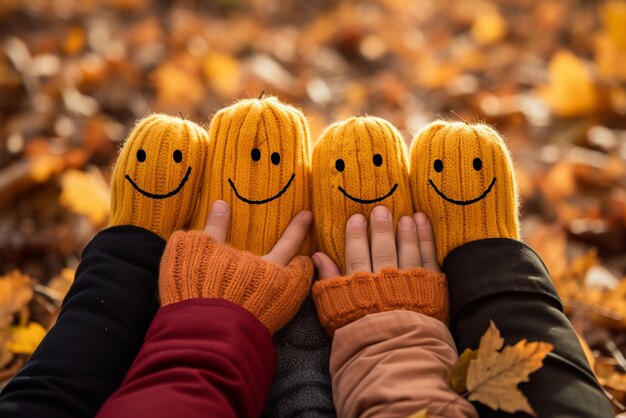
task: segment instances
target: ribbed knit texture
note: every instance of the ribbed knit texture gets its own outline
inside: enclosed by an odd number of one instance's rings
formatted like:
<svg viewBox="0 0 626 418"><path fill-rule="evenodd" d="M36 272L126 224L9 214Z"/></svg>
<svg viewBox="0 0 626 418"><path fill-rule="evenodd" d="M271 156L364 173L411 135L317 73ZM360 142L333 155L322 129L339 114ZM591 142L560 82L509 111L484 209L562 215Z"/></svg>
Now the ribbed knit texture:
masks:
<svg viewBox="0 0 626 418"><path fill-rule="evenodd" d="M504 141L494 129L486 125L439 121L431 123L418 132L411 147L411 181L413 189L413 199L416 210L426 213L433 224L439 265L451 250L467 242L487 238L506 238L519 239L518 198L512 162ZM445 200L435 189L433 185L444 195L455 203Z"/></svg>
<svg viewBox="0 0 626 418"><path fill-rule="evenodd" d="M314 270L310 258L305 256L296 256L286 267L267 262L255 255L218 243L203 231L176 232L170 237L161 261L159 283L160 298L162 306L193 298L221 298L241 306L250 312L273 333L283 327L297 312L309 292Z"/></svg>
<svg viewBox="0 0 626 418"><path fill-rule="evenodd" d="M111 210L110 226L119 225L134 225L150 230L165 239L174 231L189 225L197 204L200 185L203 178L208 141L208 134L202 127L190 121L161 114L153 114L139 121L133 129L124 144L112 173ZM140 192L131 182L132 180L144 193Z"/></svg>
<svg viewBox="0 0 626 418"><path fill-rule="evenodd" d="M369 219L370 212L376 205L384 205L391 211L395 225L401 216L413 214L405 144L400 134L394 126L384 119L370 116L366 117L353 117L329 126L322 134L314 149L312 162L313 206L315 232L319 250L330 256L341 271L345 273L344 247L346 222L351 215L359 212ZM370 203L361 203L347 197L339 188L354 198L364 200L380 199L389 193L397 185L393 194L382 200Z"/></svg>
<svg viewBox="0 0 626 418"><path fill-rule="evenodd" d="M203 229L212 203L219 199L226 201L232 209L231 221L227 241L235 247L261 255L269 252L281 236L289 223L298 212L311 209L310 172L310 135L308 123L302 113L293 107L282 103L275 97L243 100L219 111L212 120L209 131L210 141L206 175L207 180L203 185L198 210L194 222L194 229ZM312 232L302 246L301 253L310 255L314 248ZM283 191L280 196L266 203L258 203L276 196ZM237 197L233 185L240 197L256 203L248 203Z"/></svg>
<svg viewBox="0 0 626 418"><path fill-rule="evenodd" d="M403 271L396 268L387 268L378 273L359 272L349 276L343 276L317 281L313 287L312 293L321 323L330 335L336 330L369 314L397 310L406 310L413 311L427 315L446 323L448 319L448 294L446 277L442 274L420 268Z"/></svg>

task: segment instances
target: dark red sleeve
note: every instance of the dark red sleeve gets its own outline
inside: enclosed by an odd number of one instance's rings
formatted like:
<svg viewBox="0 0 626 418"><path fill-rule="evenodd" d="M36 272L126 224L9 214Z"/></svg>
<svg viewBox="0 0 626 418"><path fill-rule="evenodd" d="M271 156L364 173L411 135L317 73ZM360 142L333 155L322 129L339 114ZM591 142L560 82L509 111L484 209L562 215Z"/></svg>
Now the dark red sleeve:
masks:
<svg viewBox="0 0 626 418"><path fill-rule="evenodd" d="M191 299L163 307L159 310L150 327L142 348L119 389L107 400L98 414L98 418L135 418L143 416L153 418L179 416L188 418L201 417L259 417L263 410L273 376L276 358L271 334L253 315L241 307L221 299Z"/></svg>

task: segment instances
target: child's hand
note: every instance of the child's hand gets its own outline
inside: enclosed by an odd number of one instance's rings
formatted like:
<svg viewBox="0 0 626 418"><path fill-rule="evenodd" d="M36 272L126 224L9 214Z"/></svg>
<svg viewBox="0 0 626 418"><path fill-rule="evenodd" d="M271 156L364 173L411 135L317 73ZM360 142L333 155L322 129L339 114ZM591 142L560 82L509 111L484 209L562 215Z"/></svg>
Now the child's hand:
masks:
<svg viewBox="0 0 626 418"><path fill-rule="evenodd" d="M240 306L249 311L273 333L283 327L296 313L309 292L314 270L310 258L305 256L296 256L312 221L312 213L304 210L294 217L280 239L269 253L261 257L248 252L238 250L224 243L227 237L230 218L230 209L224 201L216 201L212 207L204 231L177 231L170 237L161 261L159 284L161 305L166 305L194 298L223 299Z"/></svg>
<svg viewBox="0 0 626 418"><path fill-rule="evenodd" d="M411 217L407 216L400 218L397 229L397 234L394 239L393 219L388 209L383 206L377 206L371 212L370 220L371 228L371 252L368 240L368 225L364 216L360 214L351 215L346 224L345 250L346 276L359 272L368 272L379 273L383 268L393 267L405 270L419 267L436 272L440 271L436 256L432 225L424 213L418 212ZM320 280L341 275L339 269L326 254L319 252L313 255L313 261L317 268Z"/></svg>
<svg viewBox="0 0 626 418"><path fill-rule="evenodd" d="M293 218L279 240L268 254L260 257L266 261L283 266L286 266L292 258L296 256L306 236L312 221L312 213L308 211L301 211ZM221 244L225 243L227 236L230 220L230 208L224 201L218 200L212 206L204 230L208 234L216 241Z"/></svg>

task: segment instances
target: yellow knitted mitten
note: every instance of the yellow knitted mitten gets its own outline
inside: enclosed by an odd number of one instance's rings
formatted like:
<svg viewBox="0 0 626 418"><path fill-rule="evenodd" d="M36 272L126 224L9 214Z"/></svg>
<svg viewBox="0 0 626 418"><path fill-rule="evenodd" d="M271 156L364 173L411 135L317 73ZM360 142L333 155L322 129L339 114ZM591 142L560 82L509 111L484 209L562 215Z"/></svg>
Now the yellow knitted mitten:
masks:
<svg viewBox="0 0 626 418"><path fill-rule="evenodd" d="M209 131L209 155L206 165L206 181L203 185L198 210L194 219L194 229L204 228L212 202L220 199L226 201L232 210L231 221L227 241L235 247L260 255L268 253L282 235L294 215L303 210L311 210L310 173L310 135L308 123L300 111L281 102L275 97L243 100L219 111L212 120ZM312 232L301 247L301 254L311 254L314 247Z"/></svg>
<svg viewBox="0 0 626 418"><path fill-rule="evenodd" d="M120 225L135 225L152 231L166 240L173 231L188 225L195 210L204 170L208 137L207 132L201 127L193 122L161 114L153 114L139 121L130 133L121 151L112 174L111 215L109 226Z"/></svg>
<svg viewBox="0 0 626 418"><path fill-rule="evenodd" d="M160 298L162 306L193 298L221 298L241 306L250 312L273 333L283 327L296 313L309 292L313 274L313 266L309 257L297 256L286 266L281 266L265 261L258 256L216 242L207 234L201 231L177 231L170 238L163 255L160 267L159 288Z"/></svg>
<svg viewBox="0 0 626 418"><path fill-rule="evenodd" d="M329 126L323 133L313 152L312 172L313 192L313 207L315 231L319 249L330 257L344 274L345 272L344 245L346 221L353 214L360 213L368 218L371 210L377 205L384 205L390 210L396 223L401 216L413 214L413 209L404 141L395 127L383 118L369 117L353 117Z"/></svg>
<svg viewBox="0 0 626 418"><path fill-rule="evenodd" d="M486 125L457 122L435 121L423 128L416 136L411 148L411 181L413 189L413 198L416 209L427 214L434 228L438 259L440 265L451 250L467 242L487 238L506 238L519 239L518 206L518 196L511 159L504 141L494 129Z"/></svg>

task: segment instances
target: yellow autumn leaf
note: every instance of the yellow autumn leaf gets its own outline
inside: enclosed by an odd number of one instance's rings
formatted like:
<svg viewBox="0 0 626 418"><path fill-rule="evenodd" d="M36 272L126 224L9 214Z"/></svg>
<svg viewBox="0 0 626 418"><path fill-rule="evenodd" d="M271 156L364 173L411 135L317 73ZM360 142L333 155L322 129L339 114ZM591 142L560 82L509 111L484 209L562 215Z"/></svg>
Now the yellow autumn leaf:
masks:
<svg viewBox="0 0 626 418"><path fill-rule="evenodd" d="M605 28L611 39L619 48L626 49L626 1L622 0L609 0L602 6L601 13L602 18Z"/></svg>
<svg viewBox="0 0 626 418"><path fill-rule="evenodd" d="M95 225L102 225L106 220L109 214L110 208L110 193L108 185L97 168L92 168L87 171L72 169L63 174L61 180L62 190L59 200L61 205L68 208L77 213L85 216Z"/></svg>
<svg viewBox="0 0 626 418"><path fill-rule="evenodd" d="M449 387L458 394L462 394L467 392L466 377L467 379L467 371L471 360L476 358L476 351L469 348L466 348L462 354L460 355L458 360L450 372L449 379Z"/></svg>
<svg viewBox="0 0 626 418"><path fill-rule="evenodd" d="M205 90L204 86L192 69L183 63L179 65L170 61L163 64L156 69L152 75L153 80L157 90L157 102L161 108L170 109L188 109L201 103L205 96Z"/></svg>
<svg viewBox="0 0 626 418"><path fill-rule="evenodd" d="M491 10L483 13L477 13L471 28L471 35L478 43L485 44L489 44L494 43L502 39L506 35L507 29L507 23L497 10Z"/></svg>
<svg viewBox="0 0 626 418"><path fill-rule="evenodd" d="M488 329L481 338L475 359L471 360L468 368L467 379L468 399L480 402L495 410L500 410L511 413L518 411L523 411L531 415L536 416L526 397L516 386L521 382L528 381L530 374L542 367L544 357L554 348L551 344L543 342L529 342L522 340L513 346L507 346L502 349L504 341L492 320Z"/></svg>
<svg viewBox="0 0 626 418"><path fill-rule="evenodd" d="M9 338L5 345L12 353L19 354L25 354L29 355L33 353L44 337L46 333L45 328L39 324L31 321L27 326L11 326L8 331Z"/></svg>
<svg viewBox="0 0 626 418"><path fill-rule="evenodd" d="M217 53L210 53L204 58L203 65L204 74L211 87L217 91L222 95L227 97L236 95L239 90L241 81L241 73L238 61L230 55Z"/></svg>
<svg viewBox="0 0 626 418"><path fill-rule="evenodd" d="M427 409L426 410L425 408L418 411L411 415L406 417L407 418L428 418L428 414Z"/></svg>
<svg viewBox="0 0 626 418"><path fill-rule="evenodd" d="M548 104L553 112L559 116L570 117L584 115L594 110L597 104L597 93L590 73L586 63L568 51L560 51L553 56L548 67L550 81L549 85L539 89L538 93Z"/></svg>

